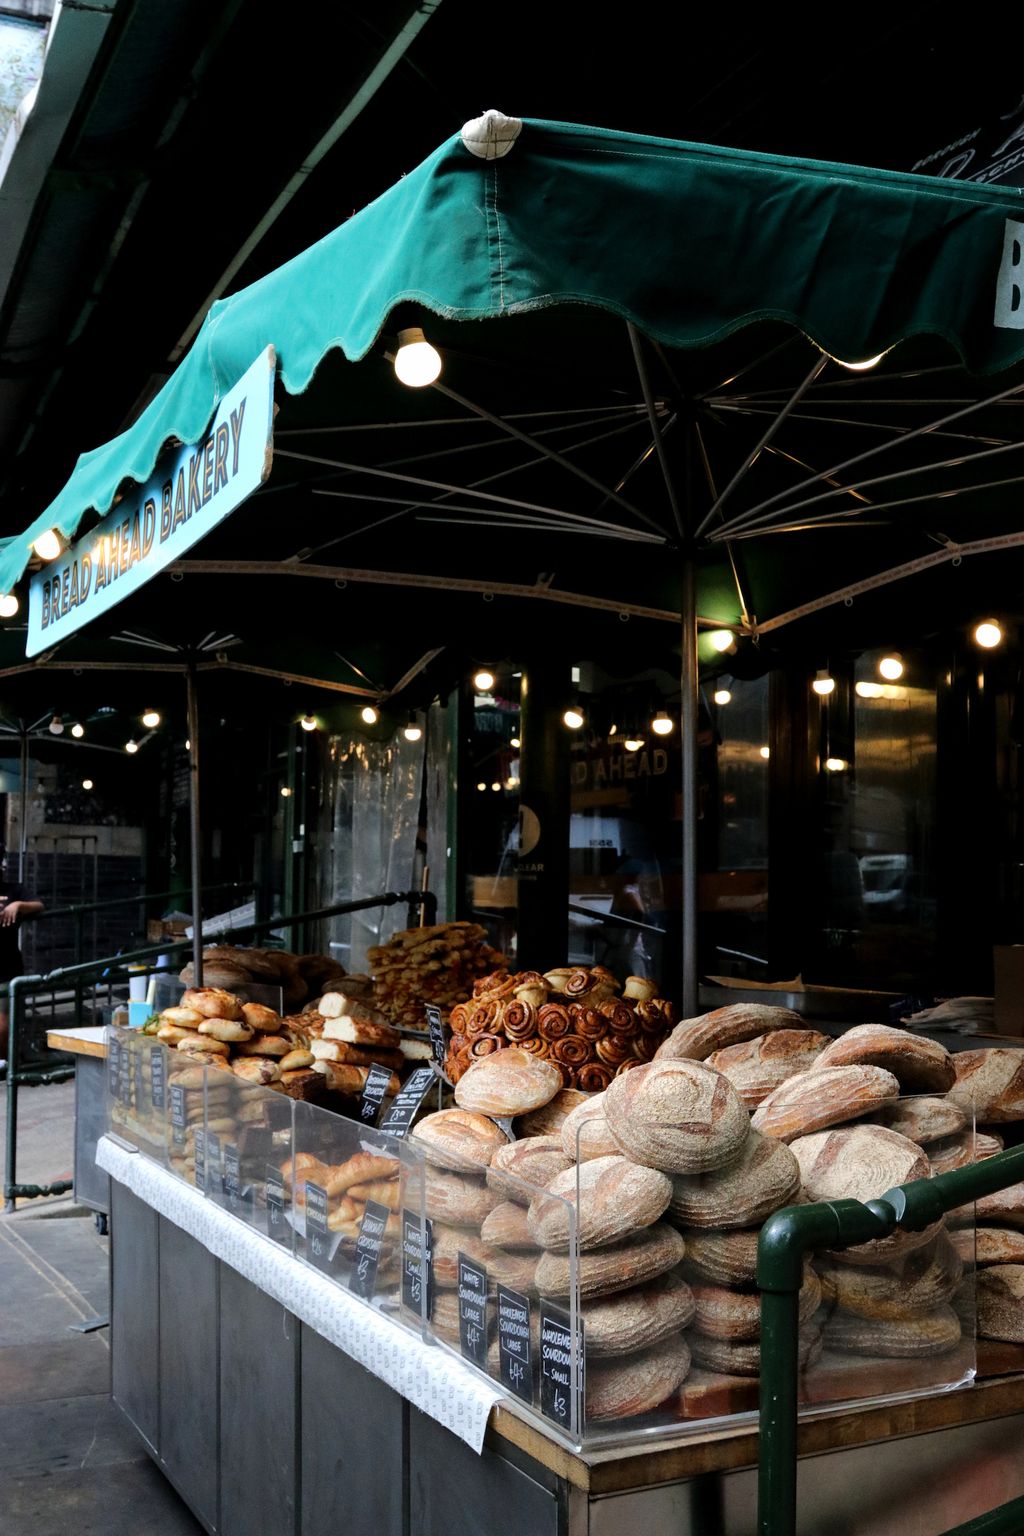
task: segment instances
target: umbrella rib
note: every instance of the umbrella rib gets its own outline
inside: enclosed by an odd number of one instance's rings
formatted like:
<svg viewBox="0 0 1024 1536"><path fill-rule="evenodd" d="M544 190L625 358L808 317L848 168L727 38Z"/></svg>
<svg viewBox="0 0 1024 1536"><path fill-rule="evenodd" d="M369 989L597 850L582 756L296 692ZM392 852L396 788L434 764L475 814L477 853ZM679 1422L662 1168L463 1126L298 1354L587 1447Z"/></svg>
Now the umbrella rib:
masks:
<svg viewBox="0 0 1024 1536"><path fill-rule="evenodd" d="M292 672L229 660L221 661L214 660L197 663L196 672L222 670L266 677L288 682L376 700L377 694L375 690Z"/></svg>
<svg viewBox="0 0 1024 1536"><path fill-rule="evenodd" d="M697 397L706 402L715 391L724 389L751 372L770 359L793 344L800 337L800 333L795 332L782 342L774 346L751 361L719 383ZM765 391L756 391L756 395Z"/></svg>
<svg viewBox="0 0 1024 1536"><path fill-rule="evenodd" d="M744 477L811 385L827 365L829 359L823 353L815 362L810 370L742 463L721 493L717 497L696 530L698 538L703 534L716 514L720 514L723 505L731 493Z"/></svg>
<svg viewBox="0 0 1024 1536"><path fill-rule="evenodd" d="M323 426L279 429L275 431L275 438L352 433L381 430L407 430L445 426L481 426L484 418L472 416L449 417L391 421L371 421L359 423L335 423ZM597 405L568 408L550 408L525 412L509 412L506 420L529 420L546 417L566 418L595 413L619 413L626 409L637 411L638 407L625 407L621 404Z"/></svg>
<svg viewBox="0 0 1024 1536"><path fill-rule="evenodd" d="M897 380L918 378L939 373L962 371L959 364L951 364L919 369L884 373L881 377L886 383ZM879 381L879 375L871 379L862 372L831 379L817 386L818 390L860 387L864 388ZM740 397L752 398L779 393L777 385L763 390L751 391Z"/></svg>
<svg viewBox="0 0 1024 1536"><path fill-rule="evenodd" d="M952 500L961 495L974 494L991 489L999 489L1016 484L1024 483L1024 475L1018 475L973 484L937 492L925 492L912 496L886 501L869 503L868 511L875 512L888 511L925 502ZM825 513L816 518L807 518L798 526L806 528L832 520L839 527L839 520L860 519L860 514L851 512L845 514ZM777 525L731 535L736 539L742 539L770 534L781 530ZM710 537L715 542L715 534Z"/></svg>
<svg viewBox="0 0 1024 1536"><path fill-rule="evenodd" d="M705 475L712 497L717 495L715 478L700 421L695 418L694 423L695 434ZM734 552L731 543L727 542L726 549L740 606L742 619L745 626L749 624L749 614Z"/></svg>
<svg viewBox="0 0 1024 1536"><path fill-rule="evenodd" d="M678 499L671 467L666 453L655 399L641 345L639 332L632 323L628 321L627 326L635 366L640 384L654 447L657 455L663 483L675 524L681 539L686 537L686 530L681 506Z"/></svg>
<svg viewBox="0 0 1024 1536"><path fill-rule="evenodd" d="M427 651L418 661L413 664L392 688L381 694L381 702L396 697L438 656L444 651L446 647L442 646Z"/></svg>
<svg viewBox="0 0 1024 1536"><path fill-rule="evenodd" d="M663 545L668 541L664 537L637 531L614 528L610 530L600 527L575 527L553 530L550 523L537 519L530 519L524 516L514 520L500 513L487 515L492 519L501 517L502 521L490 520L486 526L493 528L545 529L564 533L571 537L596 537L627 542ZM453 516L442 516L440 508L437 513L417 519L424 523L477 527L481 526L478 519Z"/></svg>
<svg viewBox="0 0 1024 1536"><path fill-rule="evenodd" d="M347 658L339 652L335 650L334 654L340 660L356 675L361 678L370 686L375 688L378 693L382 693L378 685L364 672Z"/></svg>
<svg viewBox="0 0 1024 1536"><path fill-rule="evenodd" d="M830 425L850 427L889 433L895 436L905 436L912 429L892 422L885 422L816 413L800 410L793 413L792 419ZM996 445L1010 441L1006 438L973 433L953 432L936 429L931 436L958 441ZM728 411L744 415L770 414L768 407L733 405L719 403L714 406L715 412ZM800 462L794 457L794 462Z"/></svg>
<svg viewBox="0 0 1024 1536"><path fill-rule="evenodd" d="M626 421L625 428L601 433L592 438L580 440L569 445L572 449L602 440L643 420L643 412L633 408L619 410L615 417L606 416L582 422L578 419L562 422L558 426L545 428L537 432L537 438L571 430L583 425L590 426L606 423L610 420ZM515 441L506 433L484 440L383 461L387 468L475 452L503 444L510 446ZM505 475L523 466L517 465L512 469L499 472ZM540 460L524 461L528 464ZM474 483L487 483L483 480Z"/></svg>
<svg viewBox="0 0 1024 1536"><path fill-rule="evenodd" d="M586 515L566 512L549 512L541 507L532 511L528 508L518 515L544 526L557 527L561 522L571 525L566 531L597 529L626 538L665 543L664 535L626 528L619 524L606 522ZM400 505L403 511L423 510L440 512L449 511L480 517L508 516L506 509L480 508L467 505L442 504L440 500L410 501L406 498L378 496L370 497L358 492L321 488L314 491L314 495L332 498ZM319 550L329 548L330 544L340 542L340 538L318 546Z"/></svg>

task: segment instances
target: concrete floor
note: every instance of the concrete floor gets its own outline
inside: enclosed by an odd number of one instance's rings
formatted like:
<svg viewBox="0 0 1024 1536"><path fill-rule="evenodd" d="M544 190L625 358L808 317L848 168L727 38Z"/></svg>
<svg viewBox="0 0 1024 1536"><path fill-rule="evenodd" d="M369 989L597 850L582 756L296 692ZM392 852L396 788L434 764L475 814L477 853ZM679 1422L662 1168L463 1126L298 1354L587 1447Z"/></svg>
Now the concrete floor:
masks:
<svg viewBox="0 0 1024 1536"><path fill-rule="evenodd" d="M24 1203L13 1216L0 1216L0 1531L5 1536L179 1536L199 1536L200 1527L143 1450L110 1398L109 1348L106 1328L87 1333L72 1331L72 1325L107 1313L108 1243L98 1232L91 1216L66 1196ZM50 1182L70 1171L73 1083L24 1091L19 1106L19 1179Z"/></svg>

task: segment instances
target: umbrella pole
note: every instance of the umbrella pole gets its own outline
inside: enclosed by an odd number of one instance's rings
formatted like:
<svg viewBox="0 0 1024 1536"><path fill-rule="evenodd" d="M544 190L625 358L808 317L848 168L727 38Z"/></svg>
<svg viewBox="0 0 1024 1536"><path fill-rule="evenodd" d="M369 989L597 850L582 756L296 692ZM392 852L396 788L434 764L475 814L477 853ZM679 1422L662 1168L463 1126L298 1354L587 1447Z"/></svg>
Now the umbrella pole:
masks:
<svg viewBox="0 0 1024 1536"><path fill-rule="evenodd" d="M27 844L28 785L29 765L29 741L27 728L22 720L20 735L20 813L18 879L21 884L26 878Z"/></svg>
<svg viewBox="0 0 1024 1536"><path fill-rule="evenodd" d="M186 671L187 701L187 721L189 737L191 868L193 933L193 985L199 988L203 985L202 938L202 857L199 776L199 727L195 664L190 659Z"/></svg>
<svg viewBox="0 0 1024 1536"><path fill-rule="evenodd" d="M682 624L681 633L681 687L680 732L682 815L681 885L682 963L681 997L683 1018L692 1018L698 1014L698 961L697 938L698 896L697 825L698 809L697 754L699 683L697 643L696 564L693 546L688 542L683 551L680 587Z"/></svg>

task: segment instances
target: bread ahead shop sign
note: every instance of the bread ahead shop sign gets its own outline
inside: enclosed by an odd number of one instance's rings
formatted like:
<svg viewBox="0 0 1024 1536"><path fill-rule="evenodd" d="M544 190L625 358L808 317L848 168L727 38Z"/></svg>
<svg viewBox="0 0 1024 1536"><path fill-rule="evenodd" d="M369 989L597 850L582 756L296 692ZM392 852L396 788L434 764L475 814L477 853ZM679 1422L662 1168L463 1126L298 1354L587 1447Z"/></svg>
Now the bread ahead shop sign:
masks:
<svg viewBox="0 0 1024 1536"><path fill-rule="evenodd" d="M94 529L33 577L30 584L27 656L36 655L95 619L141 587L203 537L268 478L272 460L272 422L275 349L267 348L223 399L205 437L195 445L182 447L144 484L125 497Z"/></svg>

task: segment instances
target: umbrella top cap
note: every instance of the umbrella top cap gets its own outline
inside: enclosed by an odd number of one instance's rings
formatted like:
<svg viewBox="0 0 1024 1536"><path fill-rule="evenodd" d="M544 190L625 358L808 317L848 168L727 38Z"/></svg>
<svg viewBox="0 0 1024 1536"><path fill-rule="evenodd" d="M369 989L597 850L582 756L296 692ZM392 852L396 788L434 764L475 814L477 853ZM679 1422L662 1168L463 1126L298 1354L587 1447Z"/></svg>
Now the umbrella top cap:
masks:
<svg viewBox="0 0 1024 1536"><path fill-rule="evenodd" d="M489 109L480 116L466 123L459 132L464 146L474 155L485 160L493 160L505 156L513 146L522 130L522 120L507 116L494 109Z"/></svg>

